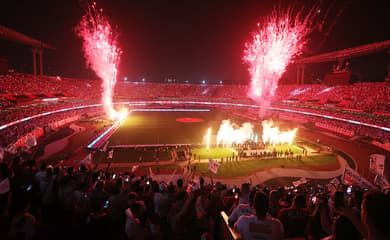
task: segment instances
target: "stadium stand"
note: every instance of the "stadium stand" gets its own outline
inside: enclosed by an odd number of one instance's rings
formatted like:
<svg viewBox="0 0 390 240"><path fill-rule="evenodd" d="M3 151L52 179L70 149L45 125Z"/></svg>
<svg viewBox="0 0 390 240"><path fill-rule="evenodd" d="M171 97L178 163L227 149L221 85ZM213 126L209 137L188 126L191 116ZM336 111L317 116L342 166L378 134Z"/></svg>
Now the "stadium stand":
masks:
<svg viewBox="0 0 390 240"><path fill-rule="evenodd" d="M350 195L344 190L349 187L339 183L337 191L326 186L308 183L292 189L287 186L273 186L269 185L232 187L222 183L207 183L203 180L184 182L180 180L176 183L159 181L149 174L136 177L136 172L128 173L115 172L93 169L89 170L83 164L76 168L59 164L55 166L37 165L34 160L18 155L10 161L0 163L0 234L11 239L52 239L54 233L57 239L200 239L241 239L247 236L304 239L323 239L344 239L344 235L351 239L360 239L373 232L389 237L388 228L377 220L389 216L388 195L376 192L370 193L355 187ZM299 122L308 127L334 132L346 137L365 136L384 144L390 142L389 132L378 129L337 120L298 113L307 112L360 121L382 126L389 126L388 115L389 85L385 83L358 83L348 86L303 85L299 86L287 85L278 87L272 106L297 111L288 113L274 110L270 113L286 120ZM100 103L100 82L95 80L70 79L57 77L34 77L30 75L15 74L0 77L1 125L26 117L66 108ZM115 101L135 100L190 99L210 101L251 103L246 95L247 86L174 84L160 83L135 83L119 82L116 89ZM96 113L97 108L87 108L54 113L10 126L1 130L1 145L6 147L35 130L53 127L84 115ZM172 148L127 148L122 160L129 161L126 157L131 151L146 161L166 161L186 155L184 150L176 150L174 155ZM257 109L233 111L239 117L258 120ZM44 102L48 98L59 98L59 100ZM129 160L136 163L139 158ZM235 220L228 220L234 215ZM225 106L225 111L231 111ZM121 154L121 150L114 153Z"/></svg>
<svg viewBox="0 0 390 240"><path fill-rule="evenodd" d="M50 239L54 236L58 239L181 239L251 239L256 236L271 239L293 238L298 239L320 239L330 237L326 239L351 239L360 239L373 231L388 238L390 234L386 224L380 222L390 215L389 196L379 192L370 192L354 187L351 193L342 183L337 188L311 183L303 184L293 189L287 186L257 185L244 184L240 187L231 187L219 182L215 184L207 183L201 178L193 182L184 182L181 178L175 183L154 180L150 175L136 176L132 173L109 172L95 169L89 170L82 164L78 169L61 165L53 166L43 163L40 167L33 161L18 157L7 163L1 163L0 222L0 234L11 239Z"/></svg>
<svg viewBox="0 0 390 240"><path fill-rule="evenodd" d="M319 85L279 85L273 100L272 106L298 111L301 111L357 121L390 128L390 109L388 104L390 99L390 87L388 83L356 83L352 85L333 86ZM101 93L99 80L87 80L45 76L37 76L15 73L13 74L0 76L0 101L1 109L0 126L23 118L59 109L99 103ZM245 95L248 89L246 85L238 86L226 85L151 83L124 82L118 82L116 88L115 101L140 100L159 100L163 99L174 100L178 99L227 102L254 103ZM364 126L334 120L295 114L295 119L316 121L318 125L324 126L328 125L327 129L348 129L348 135L355 134L372 138L386 144L390 139L388 132ZM14 137L8 138L13 141L24 134L19 130L14 133ZM11 142L3 140L3 145ZM251 114L252 118L257 114ZM31 131L31 127L25 130ZM43 127L33 124L37 127Z"/></svg>

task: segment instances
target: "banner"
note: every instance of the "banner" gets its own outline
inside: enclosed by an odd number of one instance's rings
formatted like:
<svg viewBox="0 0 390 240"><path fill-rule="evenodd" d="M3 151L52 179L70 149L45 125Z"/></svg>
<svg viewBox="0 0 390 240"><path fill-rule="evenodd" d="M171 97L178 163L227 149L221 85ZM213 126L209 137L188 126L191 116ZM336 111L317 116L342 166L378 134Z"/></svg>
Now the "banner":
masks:
<svg viewBox="0 0 390 240"><path fill-rule="evenodd" d="M56 129L65 125L66 124L79 120L81 118L80 115L76 115L71 117L70 117L48 124L49 127L53 129Z"/></svg>
<svg viewBox="0 0 390 240"><path fill-rule="evenodd" d="M357 172L353 169L347 166L345 169L343 178L344 184L358 186L364 189L376 189L377 187L363 177Z"/></svg>
<svg viewBox="0 0 390 240"><path fill-rule="evenodd" d="M208 165L208 169L215 174L217 174L220 164L215 160L211 159L209 159Z"/></svg>
<svg viewBox="0 0 390 240"><path fill-rule="evenodd" d="M373 174L378 174L383 176L384 172L384 169L386 156L381 154L371 154L369 158L369 166L371 171L375 173Z"/></svg>
<svg viewBox="0 0 390 240"><path fill-rule="evenodd" d="M27 142L30 141L31 141L30 144L34 144L34 140L33 139L27 140L31 137L35 138L35 146L36 144L36 139L44 135L44 131L43 128L37 128L32 131L28 133L21 138L16 141L15 144L16 147L22 147L26 146L29 147L31 146L27 146Z"/></svg>

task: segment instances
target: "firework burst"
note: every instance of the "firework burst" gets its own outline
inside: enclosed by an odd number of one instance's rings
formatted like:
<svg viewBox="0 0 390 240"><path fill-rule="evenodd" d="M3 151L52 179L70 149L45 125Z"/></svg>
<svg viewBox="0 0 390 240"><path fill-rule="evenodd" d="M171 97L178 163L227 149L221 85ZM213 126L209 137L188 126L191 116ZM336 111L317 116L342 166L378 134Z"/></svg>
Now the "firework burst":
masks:
<svg viewBox="0 0 390 240"><path fill-rule="evenodd" d="M88 9L76 29L75 28L77 35L83 39L83 44L84 58L85 56L87 66L91 68L96 73L98 77L102 79L102 86L103 90L102 99L103 107L107 114L112 120L121 118L125 115L127 111L117 111L114 109L112 100L114 89L117 79L118 66L120 59L121 50L117 46L116 38L108 21L103 15L103 9L98 10L95 1L92 5L88 5Z"/></svg>
<svg viewBox="0 0 390 240"><path fill-rule="evenodd" d="M291 61L302 53L303 48L307 42L307 35L314 30L314 15L315 9L313 7L306 17L301 20L302 16L302 9L294 16L292 8L282 11L275 11L269 16L264 19L263 23L258 23L258 30L254 32L251 40L245 46L243 61L248 65L248 69L251 76L251 80L248 95L251 98L261 106L260 113L261 117L263 117L273 95L274 95L279 80Z"/></svg>

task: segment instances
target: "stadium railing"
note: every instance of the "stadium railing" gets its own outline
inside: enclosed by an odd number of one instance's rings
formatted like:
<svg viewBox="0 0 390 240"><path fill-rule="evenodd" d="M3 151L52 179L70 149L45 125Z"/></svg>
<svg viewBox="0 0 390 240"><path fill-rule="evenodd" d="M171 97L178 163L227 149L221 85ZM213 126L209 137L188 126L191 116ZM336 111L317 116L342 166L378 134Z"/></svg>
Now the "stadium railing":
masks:
<svg viewBox="0 0 390 240"><path fill-rule="evenodd" d="M228 219L228 215L223 211L220 212L221 219L220 226L221 224L220 238L220 239L231 240L241 240L243 239L240 233L237 233L233 228L229 226Z"/></svg>

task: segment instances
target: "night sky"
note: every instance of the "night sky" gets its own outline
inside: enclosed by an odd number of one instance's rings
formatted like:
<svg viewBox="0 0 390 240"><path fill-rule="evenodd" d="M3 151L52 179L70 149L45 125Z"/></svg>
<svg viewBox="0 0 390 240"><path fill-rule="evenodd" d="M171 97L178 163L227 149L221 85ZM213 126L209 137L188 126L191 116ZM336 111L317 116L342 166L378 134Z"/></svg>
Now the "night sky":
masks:
<svg viewBox="0 0 390 240"><path fill-rule="evenodd" d="M143 76L148 81L158 82L168 77L174 77L180 82L188 81L199 84L203 79L209 82L246 83L249 78L246 67L241 60L245 42L250 39L251 32L256 29L256 23L261 22L261 18L271 12L274 7L280 4L283 8L293 1L298 6L310 7L314 0L287 1L279 0L162 0L98 0L97 3L104 11L118 35L119 46L123 51L119 73L119 78L128 77L129 81L140 80ZM52 0L18 1L2 1L0 9L0 24L56 47L56 50L47 50L44 54L44 74L81 78L97 78L92 72L86 69L81 48L81 40L74 34L74 28L80 20L84 12L78 0L56 1ZM329 8L330 12L322 32L314 32L304 54L309 55L361 45L390 39L390 12L385 0L344 0L321 0L321 15ZM371 81L384 79L387 64L390 59L388 51L383 51L372 55L351 60L352 71L363 79ZM32 72L32 55L29 47L0 40L0 55L8 58L10 67L18 72ZM333 63L308 65L306 74L308 79L321 77L330 70ZM326 37L325 33L335 20L334 28ZM336 18L337 12L345 8L340 17ZM324 44L318 44L325 38Z"/></svg>

